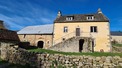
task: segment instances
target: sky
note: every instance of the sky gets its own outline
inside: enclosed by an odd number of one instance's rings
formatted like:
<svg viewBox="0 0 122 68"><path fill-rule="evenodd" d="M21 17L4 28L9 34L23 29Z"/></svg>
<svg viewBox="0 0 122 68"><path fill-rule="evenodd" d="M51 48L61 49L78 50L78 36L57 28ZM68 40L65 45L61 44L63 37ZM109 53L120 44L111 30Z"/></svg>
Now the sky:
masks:
<svg viewBox="0 0 122 68"><path fill-rule="evenodd" d="M3 20L5 24L6 27L11 30L20 30L25 27L27 26L40 25L49 24L53 24L54 21L57 16L58 9L59 10L61 10L62 14L62 15L73 14L79 14L96 13L99 7L100 9L101 7L102 12L109 18L110 22L110 30L113 31L122 31L122 0L0 0L0 20Z"/></svg>

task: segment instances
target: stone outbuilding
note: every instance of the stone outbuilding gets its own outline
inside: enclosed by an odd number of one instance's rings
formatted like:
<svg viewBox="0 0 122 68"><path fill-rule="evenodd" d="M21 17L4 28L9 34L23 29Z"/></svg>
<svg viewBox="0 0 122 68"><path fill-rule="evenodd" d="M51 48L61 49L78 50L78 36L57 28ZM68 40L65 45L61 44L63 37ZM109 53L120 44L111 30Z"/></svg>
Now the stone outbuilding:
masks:
<svg viewBox="0 0 122 68"><path fill-rule="evenodd" d="M122 32L120 31L111 31L111 42L116 43L122 44Z"/></svg>
<svg viewBox="0 0 122 68"><path fill-rule="evenodd" d="M51 47L52 43L53 35L53 24L49 24L45 25L41 25L33 26L28 26L17 32L17 33L19 37L21 42L29 42L31 46L37 46L37 47L46 49L50 47Z"/></svg>

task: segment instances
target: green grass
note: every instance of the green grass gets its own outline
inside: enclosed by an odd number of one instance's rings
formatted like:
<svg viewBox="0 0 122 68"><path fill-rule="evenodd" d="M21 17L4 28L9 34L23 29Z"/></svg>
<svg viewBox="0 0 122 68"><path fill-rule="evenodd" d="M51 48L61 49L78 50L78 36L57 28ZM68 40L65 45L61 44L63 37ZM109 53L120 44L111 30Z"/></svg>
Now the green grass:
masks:
<svg viewBox="0 0 122 68"><path fill-rule="evenodd" d="M37 48L39 49L31 49L27 51L31 52L35 52L38 53L36 52L41 53L46 53L53 54L57 54L70 55L85 55L98 56L118 56L122 57L122 54L120 53L115 53L103 52L99 52L89 53L91 52L87 53L82 53L78 52L80 53L70 52L61 52L50 50L43 49Z"/></svg>
<svg viewBox="0 0 122 68"><path fill-rule="evenodd" d="M115 46L122 47L122 44L112 44L112 46Z"/></svg>

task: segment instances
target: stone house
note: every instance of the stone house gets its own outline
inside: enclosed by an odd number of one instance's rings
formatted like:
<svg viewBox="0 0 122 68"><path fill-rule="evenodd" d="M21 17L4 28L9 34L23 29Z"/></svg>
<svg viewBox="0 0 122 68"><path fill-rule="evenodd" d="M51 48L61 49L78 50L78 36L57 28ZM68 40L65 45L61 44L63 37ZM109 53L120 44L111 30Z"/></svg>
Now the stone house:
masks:
<svg viewBox="0 0 122 68"><path fill-rule="evenodd" d="M14 31L9 30L2 28L0 28L0 55L2 59L5 59L7 52L7 48L8 50L11 45L15 45L20 41L18 36L16 32ZM0 27L5 27L3 25L3 21L0 21L0 25L2 22L2 26L1 24Z"/></svg>
<svg viewBox="0 0 122 68"><path fill-rule="evenodd" d="M111 47L110 34L109 19L104 15L100 9L97 9L99 10L95 13L87 14L78 14L66 15L62 15L61 11L58 12L57 17L54 21L54 24L50 27L52 28L52 32L48 38L52 39L50 40L51 44L49 48L47 47L48 49L60 51L71 52L87 52L100 51L109 52L111 51ZM39 37L35 39L34 39L36 35L35 33L32 38L31 35L33 34L28 34L27 36L26 32L21 35L21 33L19 33L21 30L18 32L19 38L20 36L21 41L24 40L25 36L28 37L27 41L31 41L30 43L34 43L34 45L37 45L39 40L41 40L42 39L38 39ZM35 31L39 30L38 35L42 35L44 34L39 34L40 31L44 32L42 31L49 30L44 28L45 29L34 29L31 31L32 29L26 30L24 31L30 31L33 32L35 30ZM44 49L45 47L47 42L47 37L43 37L45 40L42 41L45 42ZM46 35L44 36L48 36L48 34L43 33ZM39 27L42 28L43 28L42 25ZM44 27L48 28L48 26L46 26ZM30 40L29 39L30 37Z"/></svg>
<svg viewBox="0 0 122 68"><path fill-rule="evenodd" d="M42 25L32 26L28 26L17 32L21 42L30 42L30 45L33 46L37 46L37 47L46 49L50 47L52 45L53 31L53 25L51 24L47 24L49 25Z"/></svg>
<svg viewBox="0 0 122 68"><path fill-rule="evenodd" d="M122 32L120 31L111 31L111 41L117 43L122 44Z"/></svg>
<svg viewBox="0 0 122 68"><path fill-rule="evenodd" d="M53 43L54 45L58 44L57 47L59 44L60 42L64 41L64 42L68 41L70 42L69 40L77 39L77 41L76 42L72 42L68 44L73 47L68 49L70 50L66 50L67 52L71 51L72 52L76 52L83 51L81 52L95 51L99 51L110 52L111 50L110 34L109 19L104 15L100 9L98 9L97 13L85 14L80 14L66 15L62 15L60 11L59 10L58 15L55 21L54 22L54 34ZM59 51L64 51L62 49L59 49Z"/></svg>

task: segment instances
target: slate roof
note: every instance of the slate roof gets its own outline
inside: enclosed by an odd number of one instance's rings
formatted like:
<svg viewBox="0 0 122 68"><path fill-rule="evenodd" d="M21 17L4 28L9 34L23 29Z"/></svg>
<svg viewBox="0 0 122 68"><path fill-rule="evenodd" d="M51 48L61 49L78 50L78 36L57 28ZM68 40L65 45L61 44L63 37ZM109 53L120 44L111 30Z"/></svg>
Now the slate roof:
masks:
<svg viewBox="0 0 122 68"><path fill-rule="evenodd" d="M102 13L95 13L91 14L80 14L68 15L60 16L59 18L57 17L55 21L54 22L54 23L58 23L71 22L109 22L109 19ZM68 21L67 22L66 17L70 17L70 16L74 18L72 21ZM87 20L88 15L89 16L94 16L94 20Z"/></svg>
<svg viewBox="0 0 122 68"><path fill-rule="evenodd" d="M111 31L111 35L114 36L122 36L122 32L120 31Z"/></svg>
<svg viewBox="0 0 122 68"><path fill-rule="evenodd" d="M53 24L49 24L45 25L41 25L33 26L28 26L17 32L17 34L53 34Z"/></svg>
<svg viewBox="0 0 122 68"><path fill-rule="evenodd" d="M16 32L14 31L4 29L0 29L0 41L3 41L1 40L6 41L18 41L19 42L20 41L18 36Z"/></svg>

